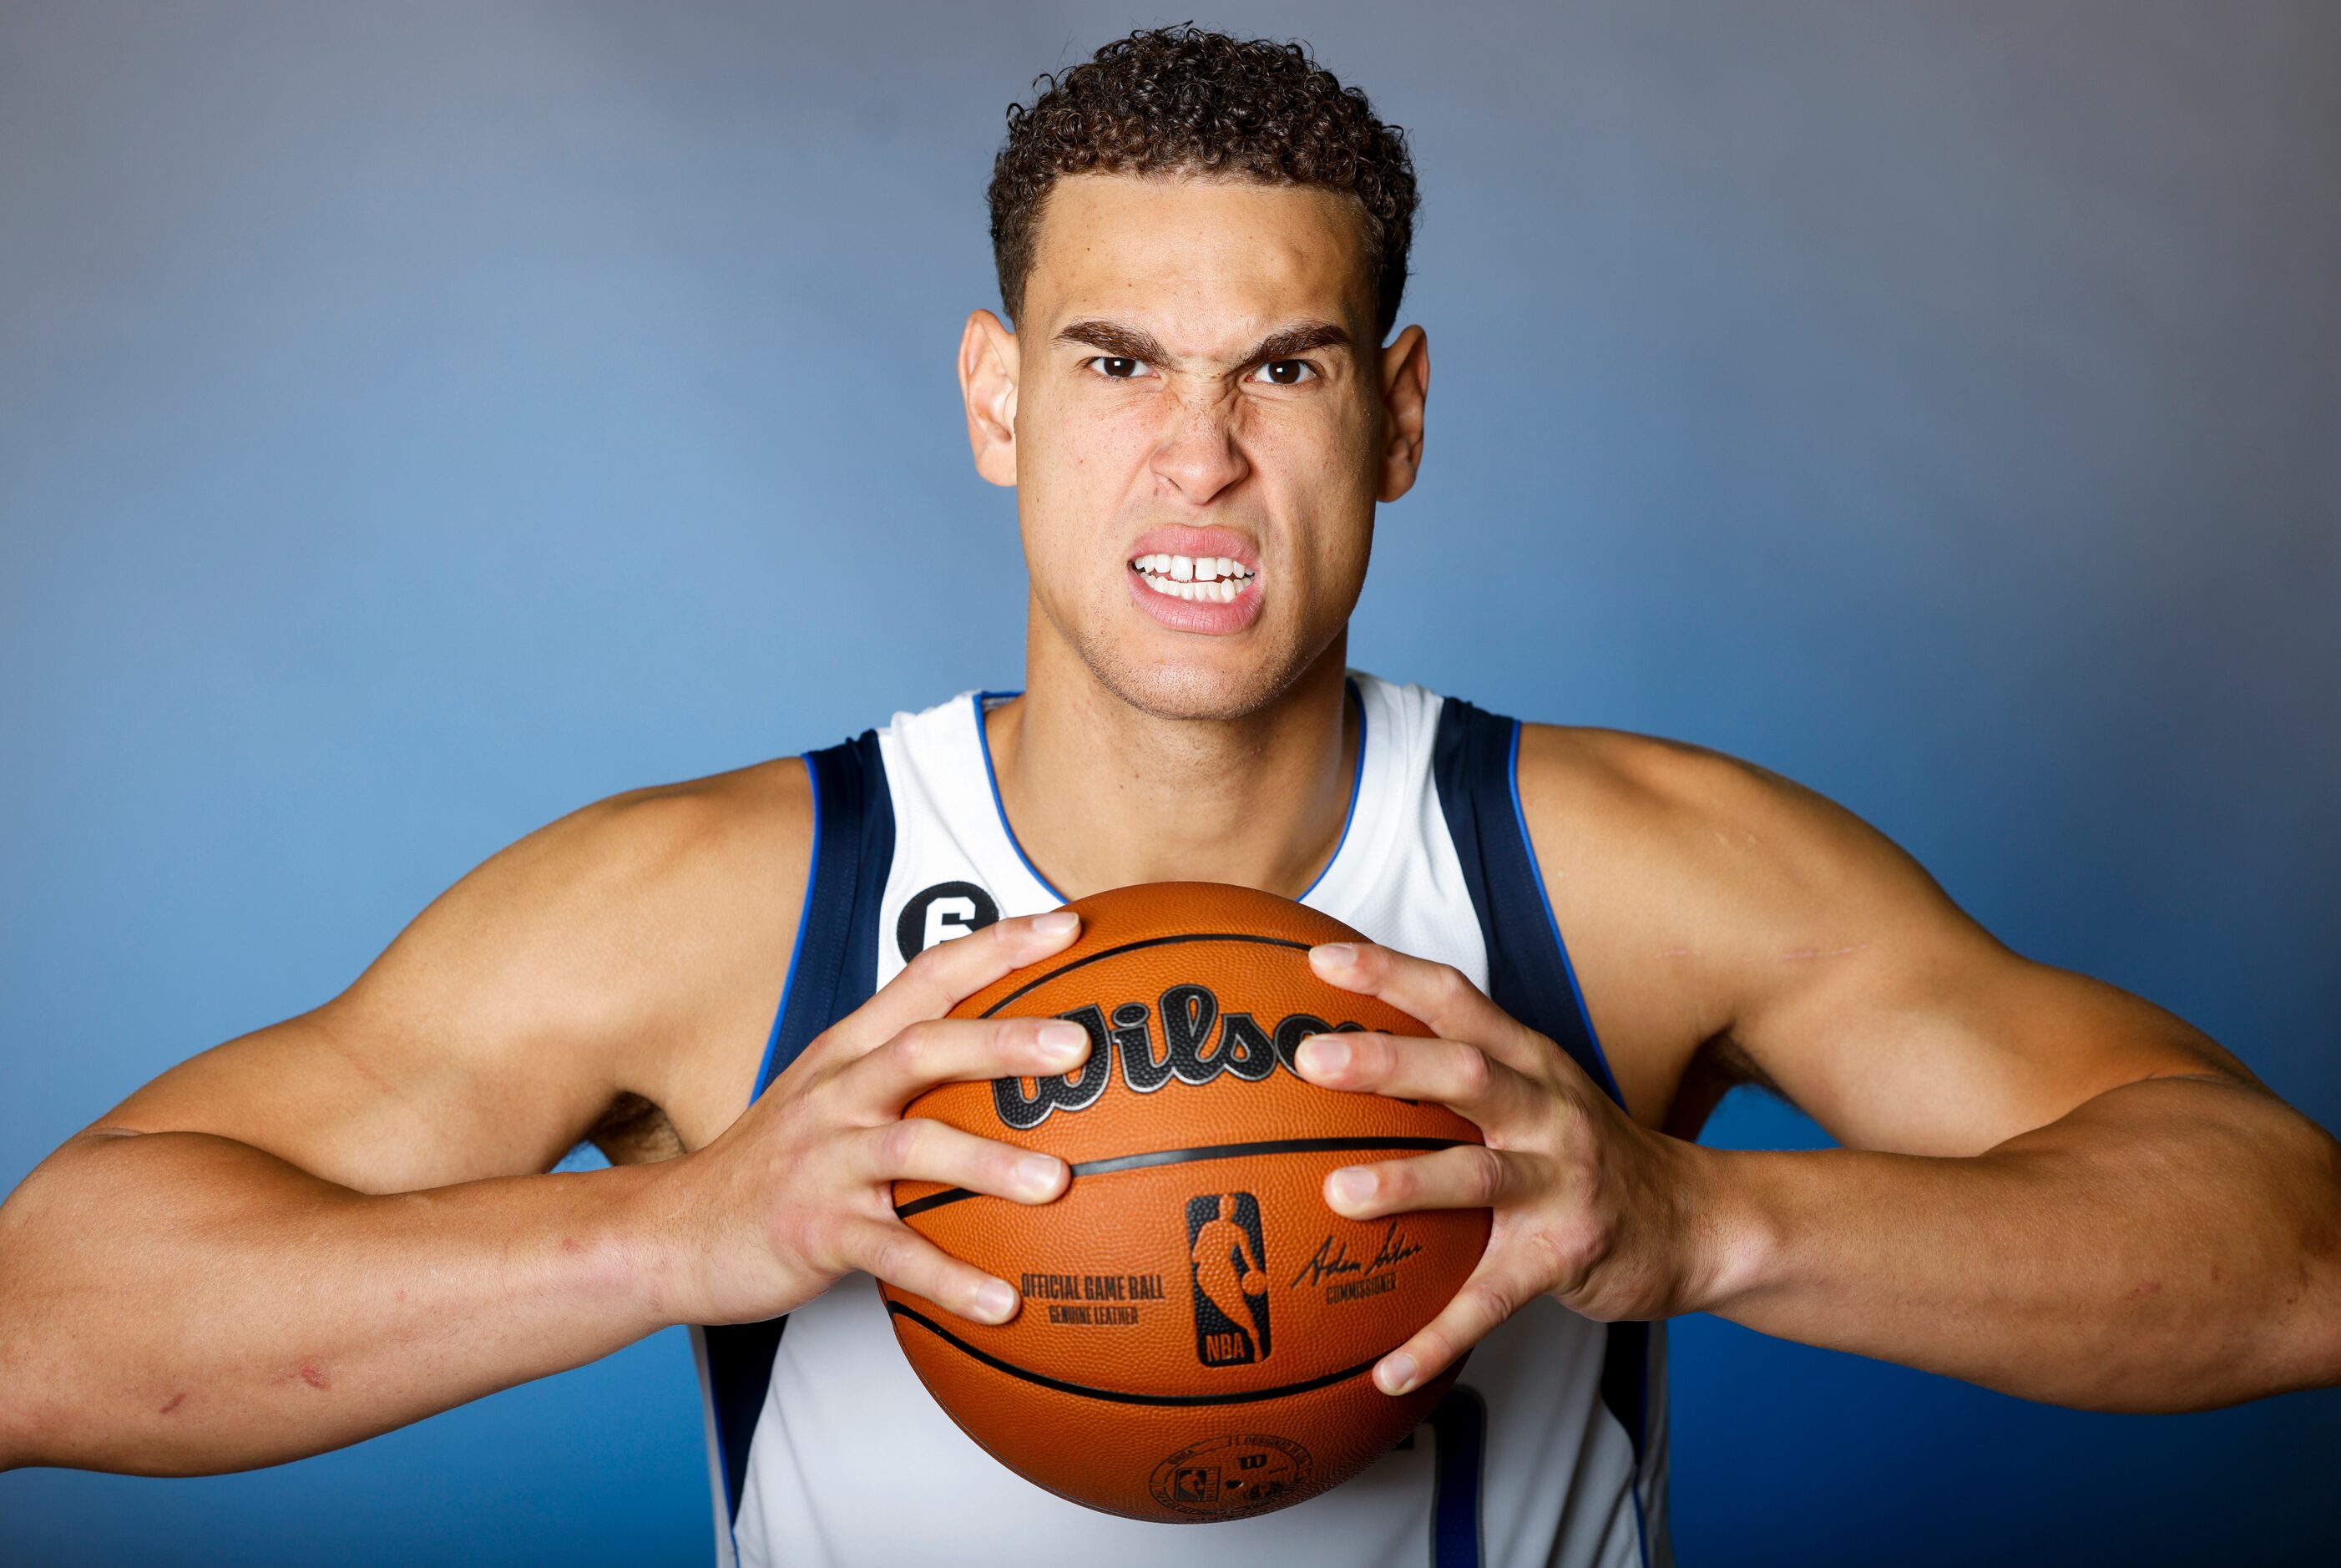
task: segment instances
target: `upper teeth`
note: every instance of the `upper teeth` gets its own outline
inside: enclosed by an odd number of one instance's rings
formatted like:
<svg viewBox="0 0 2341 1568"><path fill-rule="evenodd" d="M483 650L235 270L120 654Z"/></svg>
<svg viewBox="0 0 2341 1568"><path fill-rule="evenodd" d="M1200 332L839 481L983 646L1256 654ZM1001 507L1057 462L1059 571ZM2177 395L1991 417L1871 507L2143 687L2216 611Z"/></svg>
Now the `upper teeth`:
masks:
<svg viewBox="0 0 2341 1568"><path fill-rule="evenodd" d="M1133 558L1131 564L1152 589L1166 594L1191 601L1231 602L1254 575L1254 570L1227 557L1192 557L1180 554L1154 554Z"/></svg>

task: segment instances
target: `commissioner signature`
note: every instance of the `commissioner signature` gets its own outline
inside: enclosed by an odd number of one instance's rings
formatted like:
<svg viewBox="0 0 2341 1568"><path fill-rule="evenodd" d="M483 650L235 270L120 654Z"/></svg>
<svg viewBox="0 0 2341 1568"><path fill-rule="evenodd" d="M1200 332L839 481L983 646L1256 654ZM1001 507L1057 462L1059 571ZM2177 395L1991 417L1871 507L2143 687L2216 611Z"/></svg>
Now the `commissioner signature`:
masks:
<svg viewBox="0 0 2341 1568"><path fill-rule="evenodd" d="M1376 1273L1424 1250L1408 1239L1394 1221L1387 1227L1371 1259L1362 1263L1349 1257L1346 1243L1329 1234L1291 1281L1290 1287L1316 1284L1332 1277Z"/></svg>

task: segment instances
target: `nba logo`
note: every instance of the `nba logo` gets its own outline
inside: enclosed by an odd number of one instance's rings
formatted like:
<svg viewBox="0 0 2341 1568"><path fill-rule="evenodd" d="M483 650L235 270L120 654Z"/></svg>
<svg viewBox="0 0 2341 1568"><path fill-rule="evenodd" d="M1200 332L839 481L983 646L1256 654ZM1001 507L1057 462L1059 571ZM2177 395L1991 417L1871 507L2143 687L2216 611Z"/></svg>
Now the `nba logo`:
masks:
<svg viewBox="0 0 2341 1568"><path fill-rule="evenodd" d="M1196 1195L1186 1205L1197 1354L1204 1366L1246 1365L1263 1360L1271 1353L1265 1251L1257 1197L1250 1192Z"/></svg>
<svg viewBox="0 0 2341 1568"><path fill-rule="evenodd" d="M1177 1470L1174 1486L1176 1503L1194 1507L1215 1508L1220 1503L1220 1470L1215 1466L1190 1466Z"/></svg>

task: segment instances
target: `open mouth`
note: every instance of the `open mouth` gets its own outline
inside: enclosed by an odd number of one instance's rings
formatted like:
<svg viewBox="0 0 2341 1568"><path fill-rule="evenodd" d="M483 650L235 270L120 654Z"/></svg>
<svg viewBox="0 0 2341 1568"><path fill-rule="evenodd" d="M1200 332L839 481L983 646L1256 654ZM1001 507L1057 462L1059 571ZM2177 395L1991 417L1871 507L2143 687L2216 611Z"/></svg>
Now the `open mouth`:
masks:
<svg viewBox="0 0 2341 1568"><path fill-rule="evenodd" d="M1129 565L1152 591L1190 603L1232 603L1256 577L1255 570L1230 558L1153 554L1133 557Z"/></svg>

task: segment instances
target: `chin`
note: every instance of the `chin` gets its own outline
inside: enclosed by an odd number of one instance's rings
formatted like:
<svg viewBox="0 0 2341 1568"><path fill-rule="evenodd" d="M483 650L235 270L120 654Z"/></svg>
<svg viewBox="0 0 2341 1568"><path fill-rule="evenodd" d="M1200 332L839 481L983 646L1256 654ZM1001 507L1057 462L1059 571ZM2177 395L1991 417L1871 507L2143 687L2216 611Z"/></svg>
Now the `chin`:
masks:
<svg viewBox="0 0 2341 1568"><path fill-rule="evenodd" d="M1074 653L1092 680L1120 702L1151 716L1169 720L1222 722L1243 720L1271 707L1293 689L1340 640L1340 622L1320 635L1274 614L1261 617L1239 636L1206 636L1168 631L1123 602L1089 604L1086 614L1061 614L1045 595L1035 594L1035 605L1064 647Z"/></svg>
<svg viewBox="0 0 2341 1568"><path fill-rule="evenodd" d="M1251 657L1197 659L1134 657L1125 649L1082 647L1079 652L1092 676L1122 703L1157 718L1221 722L1245 719L1274 704L1292 688L1315 660L1292 649L1277 655L1256 647L1246 650Z"/></svg>

